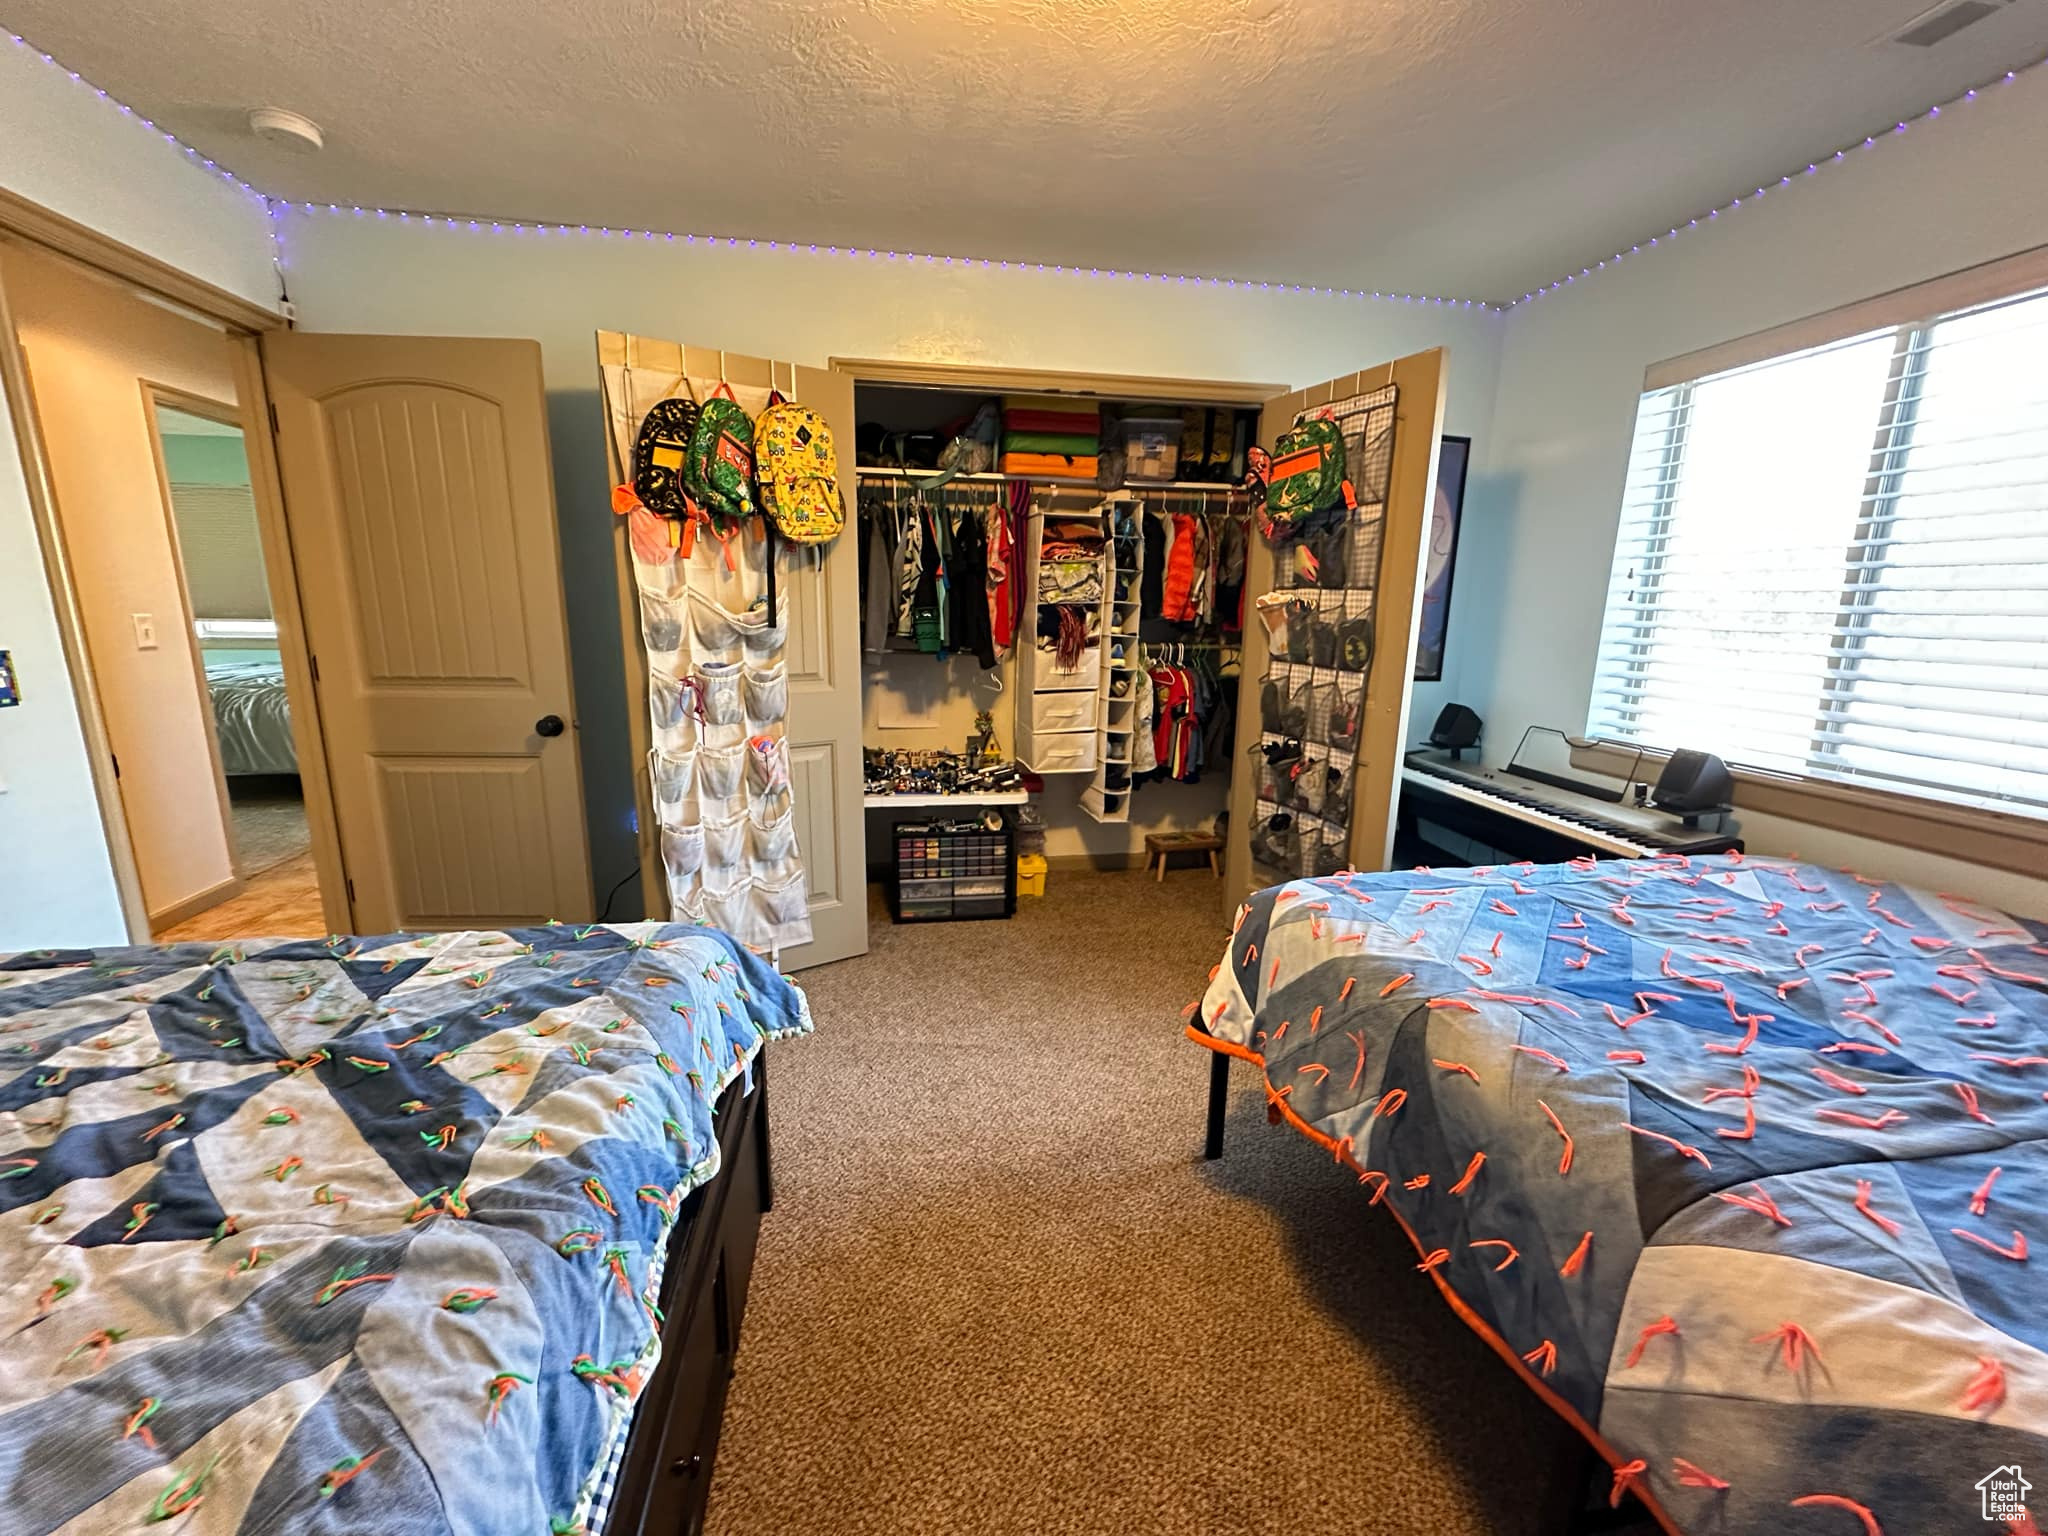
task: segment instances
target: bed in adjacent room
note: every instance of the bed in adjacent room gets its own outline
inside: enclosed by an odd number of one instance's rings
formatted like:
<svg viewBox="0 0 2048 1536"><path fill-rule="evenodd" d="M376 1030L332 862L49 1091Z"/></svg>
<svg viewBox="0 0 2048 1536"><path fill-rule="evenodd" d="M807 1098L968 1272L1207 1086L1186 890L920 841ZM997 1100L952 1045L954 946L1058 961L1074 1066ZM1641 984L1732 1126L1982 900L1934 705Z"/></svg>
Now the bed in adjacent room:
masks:
<svg viewBox="0 0 2048 1536"><path fill-rule="evenodd" d="M1246 905L1190 1035L1261 1070L1272 1112L1314 1140L1395 1215L1446 1301L1611 1464L1615 1496L1633 1489L1668 1531L1900 1536L1979 1525L1978 1478L2048 1461L2048 1257L2029 1248L2048 1238L2048 927L1975 903L1803 865L1738 856L1335 876L1261 891Z"/></svg>
<svg viewBox="0 0 2048 1536"><path fill-rule="evenodd" d="M699 1516L753 1248L751 1225L719 1250L720 1199L767 1205L761 1046L811 1027L802 992L725 935L701 928L646 924L36 953L0 959L0 1299L0 1476L11 1531L130 1529L181 1516L180 1531L681 1531Z"/></svg>
<svg viewBox="0 0 2048 1536"><path fill-rule="evenodd" d="M296 774L298 770L290 723L290 713L281 660L276 651L208 649L202 653L224 773L230 777L265 774Z"/></svg>

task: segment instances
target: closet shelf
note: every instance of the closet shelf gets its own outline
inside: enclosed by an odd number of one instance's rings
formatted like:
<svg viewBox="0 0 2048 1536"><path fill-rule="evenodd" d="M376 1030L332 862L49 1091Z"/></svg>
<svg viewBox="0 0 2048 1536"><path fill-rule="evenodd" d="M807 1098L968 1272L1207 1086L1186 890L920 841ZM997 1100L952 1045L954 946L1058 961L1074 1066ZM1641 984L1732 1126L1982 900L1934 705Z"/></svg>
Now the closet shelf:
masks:
<svg viewBox="0 0 2048 1536"><path fill-rule="evenodd" d="M1127 481L1121 487L1102 488L1094 477L1036 476L1014 476L996 472L977 472L954 475L948 483L1006 483L1012 480L1024 480L1032 484L1066 488L1102 490L1104 495L1113 495L1117 490L1197 491L1217 493L1242 492L1243 487L1227 482L1150 481ZM946 472L937 470L915 470L878 466L858 466L856 472L859 477L923 480L936 478Z"/></svg>
<svg viewBox="0 0 2048 1536"><path fill-rule="evenodd" d="M1030 792L1020 788L1015 790L945 794L939 793L921 794L869 793L863 795L864 808L926 808L953 805L990 805L1027 803Z"/></svg>

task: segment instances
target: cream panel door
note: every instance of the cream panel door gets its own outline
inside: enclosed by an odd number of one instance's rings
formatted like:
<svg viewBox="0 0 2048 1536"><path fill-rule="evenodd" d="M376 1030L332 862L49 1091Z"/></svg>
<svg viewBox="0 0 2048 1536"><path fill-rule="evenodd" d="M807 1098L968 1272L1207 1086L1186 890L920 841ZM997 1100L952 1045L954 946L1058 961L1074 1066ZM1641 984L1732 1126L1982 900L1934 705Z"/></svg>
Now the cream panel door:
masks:
<svg viewBox="0 0 2048 1536"><path fill-rule="evenodd" d="M1259 439L1268 450L1300 412L1392 385L1398 386L1394 450L1373 612L1374 650L1365 690L1351 824L1350 863L1363 872L1386 869L1391 859L1427 553L1427 534L1446 392L1446 353L1439 347L1270 399L1262 410ZM1262 626L1248 619L1238 704L1240 770L1232 775L1223 896L1226 918L1254 888L1255 872L1248 847L1258 783L1248 752L1259 736L1261 690L1269 659ZM1254 532L1247 567L1248 602L1275 587L1273 549Z"/></svg>
<svg viewBox="0 0 2048 1536"><path fill-rule="evenodd" d="M778 600L788 603L787 665L790 700L785 724L799 849L804 863L813 939L778 956L783 970L795 970L867 952L865 822L861 801L861 675L858 646L858 553L850 522L847 535L823 547L796 547L778 539ZM682 391L702 400L723 379L749 414L759 415L771 388L820 412L835 434L842 494L849 509L855 504L854 462L855 420L852 377L828 370L620 333L599 332L597 342L614 482L626 479L637 423L654 402ZM656 823L646 771L648 674L621 518L618 537L622 635L635 754L643 893L649 915L667 915L667 897L653 830ZM718 585L720 600L738 608L762 595L759 544L749 543L740 569L728 573L705 547L694 557Z"/></svg>
<svg viewBox="0 0 2048 1536"><path fill-rule="evenodd" d="M318 335L267 333L261 345L276 418L278 457L327 747L355 931L475 927L590 918L592 900L539 346L531 341Z"/></svg>

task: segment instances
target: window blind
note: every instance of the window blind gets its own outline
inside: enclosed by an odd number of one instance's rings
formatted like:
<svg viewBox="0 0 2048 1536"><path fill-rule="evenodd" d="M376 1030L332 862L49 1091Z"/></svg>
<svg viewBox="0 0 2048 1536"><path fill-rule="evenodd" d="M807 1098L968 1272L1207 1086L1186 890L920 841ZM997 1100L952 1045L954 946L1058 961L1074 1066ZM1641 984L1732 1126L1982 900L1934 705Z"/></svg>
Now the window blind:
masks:
<svg viewBox="0 0 2048 1536"><path fill-rule="evenodd" d="M2048 291L2037 291L1822 345L1646 393L1640 401L1594 678L1588 733L1655 747L1709 749L1733 763L2048 816Z"/></svg>

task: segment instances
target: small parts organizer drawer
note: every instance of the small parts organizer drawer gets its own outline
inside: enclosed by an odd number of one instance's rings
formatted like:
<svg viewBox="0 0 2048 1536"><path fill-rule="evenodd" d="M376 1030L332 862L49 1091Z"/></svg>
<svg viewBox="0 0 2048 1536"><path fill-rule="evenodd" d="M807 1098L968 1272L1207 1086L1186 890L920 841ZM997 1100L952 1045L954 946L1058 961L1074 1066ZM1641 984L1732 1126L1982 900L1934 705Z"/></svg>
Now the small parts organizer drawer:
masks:
<svg viewBox="0 0 2048 1536"><path fill-rule="evenodd" d="M1093 731L1097 720L1097 694L1090 692L1067 691L1035 694L1031 698L1031 725L1034 733L1053 733L1069 731Z"/></svg>
<svg viewBox="0 0 2048 1536"><path fill-rule="evenodd" d="M1014 846L1009 825L992 832L975 822L932 822L900 825L895 829L895 853L890 892L892 909L897 922L1011 917L1016 899Z"/></svg>

